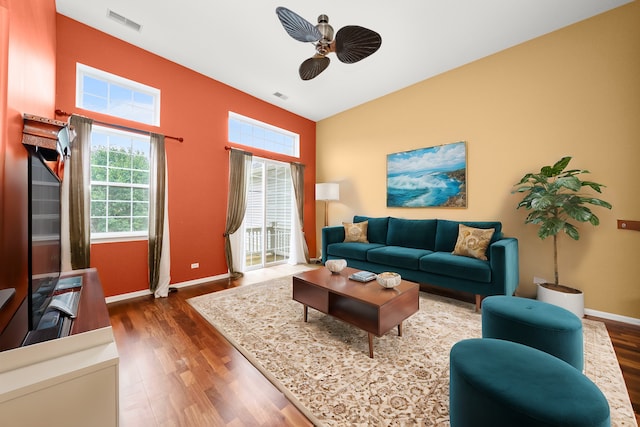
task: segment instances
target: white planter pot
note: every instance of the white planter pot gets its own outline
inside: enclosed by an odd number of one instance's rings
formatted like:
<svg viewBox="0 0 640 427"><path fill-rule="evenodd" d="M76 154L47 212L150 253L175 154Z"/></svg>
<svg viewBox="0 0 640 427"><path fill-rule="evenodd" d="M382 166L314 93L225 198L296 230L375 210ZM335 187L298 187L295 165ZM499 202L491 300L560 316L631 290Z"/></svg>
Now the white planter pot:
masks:
<svg viewBox="0 0 640 427"><path fill-rule="evenodd" d="M566 309L570 311L580 318L584 317L584 296L583 292L575 289L561 286L568 289L573 289L574 292L563 292L548 288L539 283L537 285L537 300L553 304Z"/></svg>

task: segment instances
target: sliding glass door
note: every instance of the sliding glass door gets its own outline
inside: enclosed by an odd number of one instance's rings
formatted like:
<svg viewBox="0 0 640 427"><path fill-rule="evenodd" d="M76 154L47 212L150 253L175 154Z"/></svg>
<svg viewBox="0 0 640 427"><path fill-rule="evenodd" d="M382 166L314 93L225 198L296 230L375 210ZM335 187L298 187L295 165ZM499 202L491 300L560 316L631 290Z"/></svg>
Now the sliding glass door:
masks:
<svg viewBox="0 0 640 427"><path fill-rule="evenodd" d="M254 157L247 197L247 208L244 223L244 238L245 268L249 270L287 261L290 253L290 241L292 225L292 188L290 172L290 166L287 164Z"/></svg>

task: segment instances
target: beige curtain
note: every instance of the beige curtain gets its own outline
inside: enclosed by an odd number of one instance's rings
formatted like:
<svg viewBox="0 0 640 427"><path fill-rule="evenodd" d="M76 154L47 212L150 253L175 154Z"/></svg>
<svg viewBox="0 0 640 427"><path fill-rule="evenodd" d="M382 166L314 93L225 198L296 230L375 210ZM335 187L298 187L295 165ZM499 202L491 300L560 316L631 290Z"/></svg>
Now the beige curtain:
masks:
<svg viewBox="0 0 640 427"><path fill-rule="evenodd" d="M309 263L310 259L309 256L308 245L307 245L303 230L304 218L304 175L305 165L298 163L290 163L291 170L291 174L295 198L295 203L297 210L298 222L298 226L294 228L292 235L295 240L299 241L303 252L304 262ZM299 245L292 245L292 248Z"/></svg>
<svg viewBox="0 0 640 427"><path fill-rule="evenodd" d="M229 160L229 183L226 222L224 234L225 242L225 257L231 278L237 278L243 276L242 272L236 271L233 265L233 255L231 246L230 235L234 233L240 228L245 214L247 199L246 194L251 172L252 154L241 150L231 149Z"/></svg>
<svg viewBox="0 0 640 427"><path fill-rule="evenodd" d="M150 133L150 166L149 189L148 261L149 265L149 289L154 293L155 297L167 297L169 289L170 273L169 235L167 200L165 138L162 134Z"/></svg>
<svg viewBox="0 0 640 427"><path fill-rule="evenodd" d="M69 180L69 241L71 268L75 270L90 267L90 162L92 119L76 115L71 115L70 120L76 135L75 139L71 143L71 155L69 161L69 167L64 169L68 175L63 178Z"/></svg>

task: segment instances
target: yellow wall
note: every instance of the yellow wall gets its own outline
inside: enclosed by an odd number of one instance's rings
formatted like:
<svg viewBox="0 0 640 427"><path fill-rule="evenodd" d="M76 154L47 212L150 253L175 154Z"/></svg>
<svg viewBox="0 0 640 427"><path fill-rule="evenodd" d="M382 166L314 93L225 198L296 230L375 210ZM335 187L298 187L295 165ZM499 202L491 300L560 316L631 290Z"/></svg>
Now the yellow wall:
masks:
<svg viewBox="0 0 640 427"><path fill-rule="evenodd" d="M640 232L617 230L616 219L640 220L640 57L640 1L627 5L427 80L324 120L317 124L317 182L340 182L341 200L330 204L330 224L351 220L353 214L415 218L435 218L502 221L505 234L520 239L520 295L534 296L533 276L553 279L552 240L537 239L537 226L524 225L525 211L514 209L521 197L511 193L514 184L527 172L536 171L566 155L574 156L570 166L591 170L590 179L608 185L601 197L614 205L612 211L596 208L601 226L580 225L581 240L576 242L563 235L559 245L560 282L585 290L585 308L640 319ZM386 208L386 154L467 140L468 207L464 209L430 208ZM318 204L318 219L322 219L322 205Z"/></svg>

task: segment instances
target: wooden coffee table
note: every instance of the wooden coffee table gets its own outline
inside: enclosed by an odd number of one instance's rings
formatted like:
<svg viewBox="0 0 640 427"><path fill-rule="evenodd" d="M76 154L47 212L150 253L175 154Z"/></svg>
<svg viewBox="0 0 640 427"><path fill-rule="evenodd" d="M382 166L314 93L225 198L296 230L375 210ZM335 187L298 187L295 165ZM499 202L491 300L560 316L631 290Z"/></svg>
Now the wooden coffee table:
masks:
<svg viewBox="0 0 640 427"><path fill-rule="evenodd" d="M310 307L348 323L361 329L368 333L369 348L369 356L373 359L373 336L382 336L397 325L399 336L402 336L402 322L419 310L419 284L403 280L398 286L392 289L384 288L374 280L366 283L350 280L347 276L360 270L345 268L340 274L332 274L327 268L319 268L293 276L293 299L303 304L304 308L304 321L307 321L308 308Z"/></svg>

